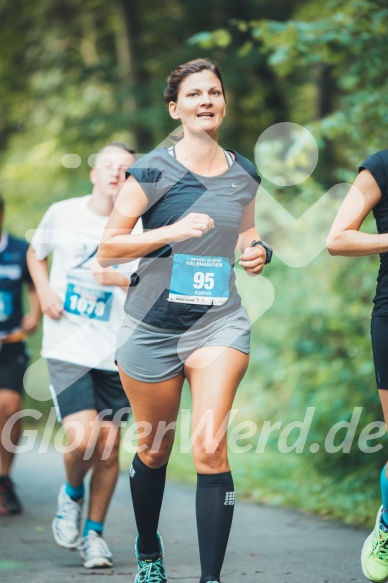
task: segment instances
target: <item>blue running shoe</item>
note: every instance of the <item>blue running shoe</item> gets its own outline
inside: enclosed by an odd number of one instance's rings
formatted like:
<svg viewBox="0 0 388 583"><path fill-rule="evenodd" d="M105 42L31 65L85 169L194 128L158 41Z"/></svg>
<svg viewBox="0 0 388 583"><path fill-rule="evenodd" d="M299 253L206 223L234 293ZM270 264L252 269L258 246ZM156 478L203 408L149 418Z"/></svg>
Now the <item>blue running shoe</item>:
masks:
<svg viewBox="0 0 388 583"><path fill-rule="evenodd" d="M163 565L163 543L159 533L157 533L158 541L159 539L160 552L148 555L139 553L138 548L138 537L136 538L135 549L136 555L138 562L138 571L134 583L168 583L167 574Z"/></svg>

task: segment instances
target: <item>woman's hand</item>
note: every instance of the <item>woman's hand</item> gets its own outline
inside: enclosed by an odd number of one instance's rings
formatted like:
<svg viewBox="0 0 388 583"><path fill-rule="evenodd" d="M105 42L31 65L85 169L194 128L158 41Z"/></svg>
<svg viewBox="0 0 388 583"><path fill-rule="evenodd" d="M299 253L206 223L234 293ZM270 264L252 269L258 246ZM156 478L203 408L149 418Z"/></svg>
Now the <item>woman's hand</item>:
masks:
<svg viewBox="0 0 388 583"><path fill-rule="evenodd" d="M260 245L246 248L240 258L239 263L244 269L248 275L255 276L261 273L263 269L266 259L266 251L264 247Z"/></svg>
<svg viewBox="0 0 388 583"><path fill-rule="evenodd" d="M194 237L200 238L201 237L210 230L214 228L214 220L209 215L201 213L189 213L189 214L175 223L165 228L169 230L171 242L179 242Z"/></svg>

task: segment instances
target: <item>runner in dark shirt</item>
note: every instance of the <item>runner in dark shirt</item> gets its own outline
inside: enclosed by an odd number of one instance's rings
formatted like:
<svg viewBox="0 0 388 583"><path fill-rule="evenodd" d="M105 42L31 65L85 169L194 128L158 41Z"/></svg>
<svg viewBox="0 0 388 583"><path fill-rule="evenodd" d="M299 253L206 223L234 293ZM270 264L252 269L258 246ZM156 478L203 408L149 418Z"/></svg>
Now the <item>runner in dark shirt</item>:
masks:
<svg viewBox="0 0 388 583"><path fill-rule="evenodd" d="M386 425L388 421L388 150L383 150L370 156L360 165L358 176L339 210L328 239L328 250L333 255L343 255L353 257L376 254L380 254L380 267L377 279L377 286L372 314L371 333L376 381L381 401ZM388 577L388 489L387 464L381 471L381 485L382 505L378 512L374 530L364 543L361 558L363 572L368 579L378 582L386 581ZM375 218L378 234L371 234L360 232L361 224L372 210Z"/></svg>
<svg viewBox="0 0 388 583"><path fill-rule="evenodd" d="M20 419L12 422L10 431L3 432L4 426L13 415L19 412L22 404L23 378L27 367L28 357L25 341L26 336L37 328L39 320L40 312L38 299L27 267L26 256L28 245L25 241L12 236L3 230L4 206L4 201L0 196L0 435L2 436L0 444L0 514L10 515L21 513L21 504L17 496L10 475L15 449L19 439L21 426ZM30 312L24 316L23 307L23 289L26 285Z"/></svg>

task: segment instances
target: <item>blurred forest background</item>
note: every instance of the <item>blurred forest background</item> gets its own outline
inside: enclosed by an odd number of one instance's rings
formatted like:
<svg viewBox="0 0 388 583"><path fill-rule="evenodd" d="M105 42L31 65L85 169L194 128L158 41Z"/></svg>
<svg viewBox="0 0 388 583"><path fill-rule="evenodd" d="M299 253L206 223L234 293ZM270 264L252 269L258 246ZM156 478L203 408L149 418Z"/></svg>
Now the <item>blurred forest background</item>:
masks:
<svg viewBox="0 0 388 583"><path fill-rule="evenodd" d="M6 227L21 236L35 227L49 204L57 200L90 192L88 157L110 140L130 141L141 153L158 146L175 127L163 104L162 93L167 75L178 64L203 55L221 63L227 92L228 114L221 132L221 145L238 150L254 162L257 138L273 124L292 121L309 129L319 146L319 162L312 176L299 185L281 188L263 180L264 189L297 219L338 182L353 182L359 164L372 152L387 148L388 106L388 11L385 0L320 1L316 0L149 0L63 0L57 4L48 0L0 0L0 190L7 200ZM351 259L329 257L322 245L322 252L305 267L290 267L276 257L265 273L274 294L274 304L254 323L251 366L236 398L237 422L253 420L260 431L265 421L288 423L303 420L308 406L316 409L303 453L278 451L278 431L271 434L263 453L255 453L259 434L240 440L250 451L231 455L238 492L262 502L295 506L355 523L371 523L379 501L378 475L386 458L382 450L363 454L356 442L365 425L382 417L375 387L369 336L370 317L379 257ZM305 250L324 240L337 207L333 206L311 227L300 231L295 239L285 228L282 242ZM339 452L328 454L323 446L325 437L335 423L350 421L355 407L363 407L352 447L339 447L347 434L345 426L336 437ZM251 312L265 300L266 279L255 286L249 278L239 278L243 299ZM170 465L171 475L183 480L194 475L189 455L179 454L179 443ZM257 224L271 243L271 234L263 223L266 215L258 197ZM47 415L51 403L26 397L26 406L39 408ZM78 154L71 168L63 166L63 155ZM39 334L32 341L33 359L39 358ZM44 386L44 371L30 383ZM308 447L315 442L321 449L313 454ZM297 430L289 435L289 445L297 439ZM365 229L375 230L373 221L368 221ZM189 406L187 393L182 404Z"/></svg>

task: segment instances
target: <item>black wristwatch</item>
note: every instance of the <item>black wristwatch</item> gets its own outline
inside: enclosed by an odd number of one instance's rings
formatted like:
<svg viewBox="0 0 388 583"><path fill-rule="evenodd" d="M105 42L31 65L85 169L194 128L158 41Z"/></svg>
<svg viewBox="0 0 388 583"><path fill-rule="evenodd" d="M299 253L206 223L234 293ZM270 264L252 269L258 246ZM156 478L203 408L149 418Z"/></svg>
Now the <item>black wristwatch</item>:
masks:
<svg viewBox="0 0 388 583"><path fill-rule="evenodd" d="M266 257L265 264L269 264L270 263L272 258L273 250L270 245L269 246L266 242L259 240L257 241L253 240L250 246L253 247L261 245L265 249L266 253Z"/></svg>

